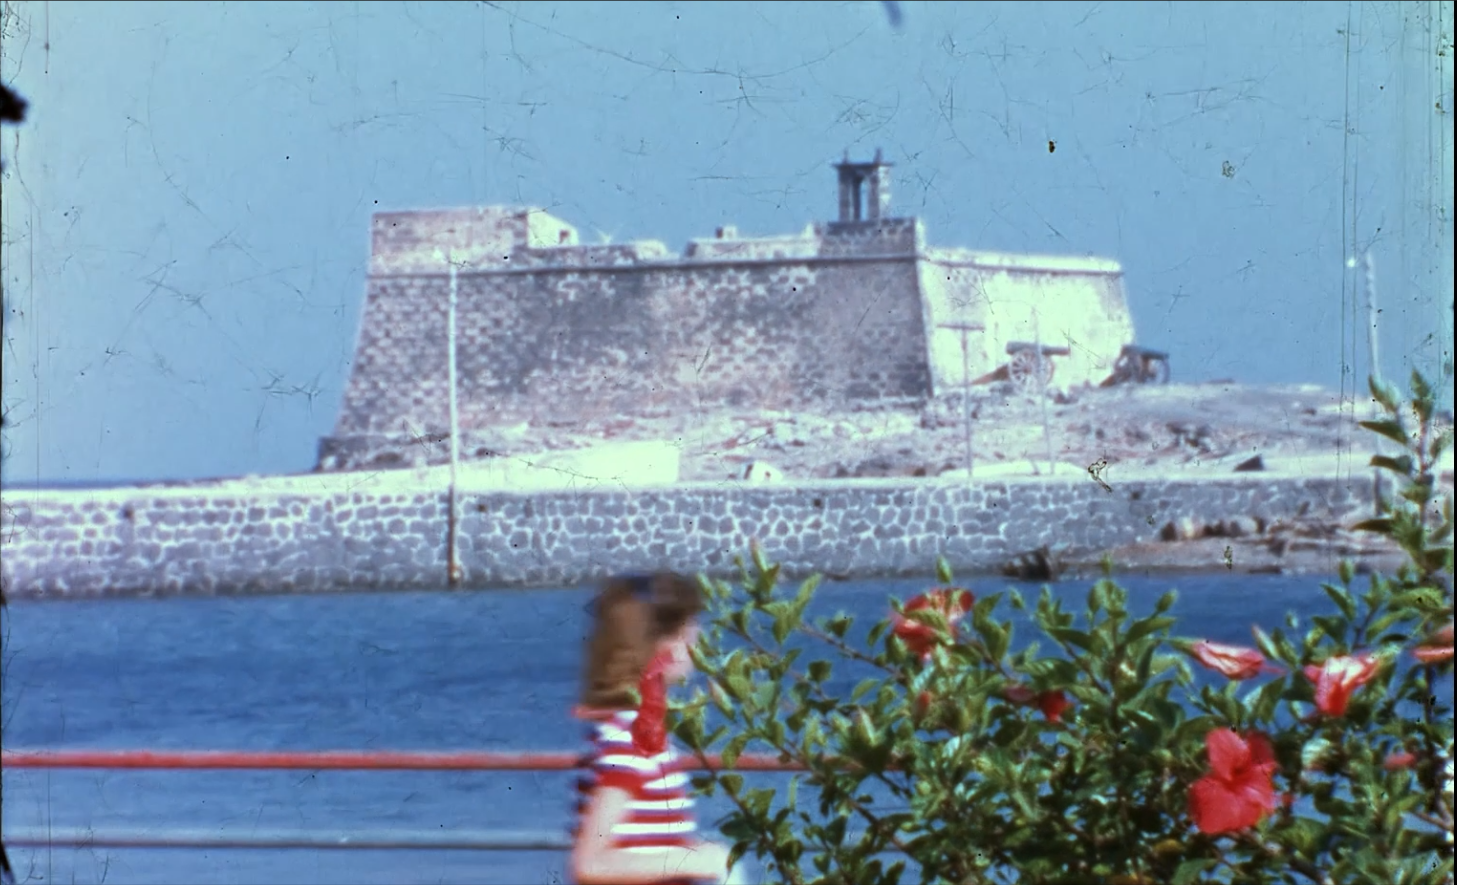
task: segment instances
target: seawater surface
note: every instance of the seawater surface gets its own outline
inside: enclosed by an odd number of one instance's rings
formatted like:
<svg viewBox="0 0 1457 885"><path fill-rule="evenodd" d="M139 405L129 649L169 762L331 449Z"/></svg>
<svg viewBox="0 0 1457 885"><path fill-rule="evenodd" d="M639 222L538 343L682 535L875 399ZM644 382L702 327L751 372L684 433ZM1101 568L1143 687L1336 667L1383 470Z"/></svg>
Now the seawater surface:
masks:
<svg viewBox="0 0 1457 885"><path fill-rule="evenodd" d="M581 727L569 714L577 686L591 588L527 591L433 592L19 603L4 612L3 738L6 748L317 750L580 750ZM499 830L561 836L570 822L570 772L191 772L6 770L3 777L4 832L86 828L98 831L247 833L447 833ZM564 881L564 856L555 851L216 850L12 847L9 853L21 882L192 884L203 883L554 883ZM1304 618L1333 608L1314 577L1210 575L1169 578L1123 578L1133 613L1148 612L1164 590L1179 589L1180 633L1249 645L1251 623L1280 627L1288 610ZM867 581L823 584L810 614L851 613L865 626L887 612L887 597L913 595L924 581ZM1073 613L1081 613L1091 580L1052 585ZM980 579L971 584L979 595L1014 586L1032 603L1040 587ZM699 804L705 830L727 807L715 797ZM835 679L846 688L855 674L848 670ZM1003 604L1003 618L1026 622Z"/></svg>

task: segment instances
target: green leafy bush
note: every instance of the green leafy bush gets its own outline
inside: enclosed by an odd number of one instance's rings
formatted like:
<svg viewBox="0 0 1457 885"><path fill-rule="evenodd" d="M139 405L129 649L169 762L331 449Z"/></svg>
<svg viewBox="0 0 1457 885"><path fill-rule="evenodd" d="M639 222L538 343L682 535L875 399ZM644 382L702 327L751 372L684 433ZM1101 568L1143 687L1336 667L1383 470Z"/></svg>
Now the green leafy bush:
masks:
<svg viewBox="0 0 1457 885"><path fill-rule="evenodd" d="M1040 640L1013 652L1013 623L997 617L1004 603L1027 612L1028 604L1015 590L979 598L953 589L950 568L937 562L941 592L923 595L852 640L852 617L806 618L819 579L786 593L756 546L738 588L705 579L712 602L696 661L709 685L673 708L674 731L704 761L721 750L722 767L695 781L701 793L725 792L733 809L719 825L739 856L752 854L781 882L894 883L918 870L919 882L1127 883L1250 882L1442 883L1452 878L1452 702L1435 686L1452 668L1452 498L1438 491L1433 468L1452 438L1434 426L1432 389L1414 374L1409 405L1385 384L1371 385L1387 416L1364 426L1402 446L1402 455L1373 458L1398 490L1360 529L1388 536L1403 548L1408 562L1393 575L1358 580L1350 564L1341 565L1339 584L1324 585L1332 606L1300 637L1271 625L1254 625L1251 647L1232 647L1174 634L1176 594L1169 592L1147 613L1130 612L1127 593L1108 576L1091 586L1081 621L1045 588L1029 611ZM783 789L748 788L734 764L748 750L767 750L802 768ZM847 693L836 689L836 665L871 673ZM1195 686L1195 667L1209 668L1223 686Z"/></svg>

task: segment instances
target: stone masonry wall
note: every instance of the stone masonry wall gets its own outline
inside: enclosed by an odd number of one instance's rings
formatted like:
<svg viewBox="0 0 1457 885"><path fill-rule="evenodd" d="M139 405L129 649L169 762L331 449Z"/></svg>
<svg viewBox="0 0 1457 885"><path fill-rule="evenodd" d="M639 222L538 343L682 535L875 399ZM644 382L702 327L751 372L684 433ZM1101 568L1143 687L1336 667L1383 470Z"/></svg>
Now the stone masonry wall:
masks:
<svg viewBox="0 0 1457 885"><path fill-rule="evenodd" d="M914 255L898 260L683 262L628 268L548 268L462 275L457 278L458 401L461 429L466 432L524 420L575 423L598 414L647 414L708 403L755 409L782 409L813 404L835 406L850 400L924 396L930 384ZM371 278L354 365L334 437L425 437L448 432L448 382L446 352L447 279L436 274ZM330 440L324 447L341 451L348 446Z"/></svg>
<svg viewBox="0 0 1457 885"><path fill-rule="evenodd" d="M1204 520L1342 513L1366 500L1368 483L1338 479L1230 479L1123 482L1110 493L1085 478L967 484L921 480L859 480L756 486L702 484L638 491L465 495L458 544L467 586L568 586L623 571L667 568L727 575L752 538L793 577L817 571L861 577L928 574L938 553L963 570L983 570L1040 544L1064 544L1077 556L1152 537L1165 523L1185 516ZM7 598L439 588L445 586L447 506L444 493L370 494L224 494L202 488L6 493L3 522L3 582Z"/></svg>

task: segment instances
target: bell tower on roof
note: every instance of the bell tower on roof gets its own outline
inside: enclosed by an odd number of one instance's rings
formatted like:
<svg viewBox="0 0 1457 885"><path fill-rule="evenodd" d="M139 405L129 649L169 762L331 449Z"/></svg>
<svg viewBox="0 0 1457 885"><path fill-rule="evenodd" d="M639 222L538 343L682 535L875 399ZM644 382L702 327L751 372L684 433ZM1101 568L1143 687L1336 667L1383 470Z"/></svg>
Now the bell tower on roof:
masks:
<svg viewBox="0 0 1457 885"><path fill-rule="evenodd" d="M851 163L846 152L843 161L834 165L838 176L838 192L839 222L874 221L889 217L891 188L890 171L892 164L884 160L881 149L877 149L873 160L865 163Z"/></svg>

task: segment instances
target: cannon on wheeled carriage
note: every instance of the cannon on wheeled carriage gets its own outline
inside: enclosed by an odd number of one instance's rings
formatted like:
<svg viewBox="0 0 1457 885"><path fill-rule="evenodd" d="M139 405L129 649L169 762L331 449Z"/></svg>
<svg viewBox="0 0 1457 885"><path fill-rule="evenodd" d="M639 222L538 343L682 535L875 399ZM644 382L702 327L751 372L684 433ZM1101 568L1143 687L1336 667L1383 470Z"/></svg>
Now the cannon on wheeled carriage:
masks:
<svg viewBox="0 0 1457 885"><path fill-rule="evenodd" d="M1010 381L1020 389L1030 393L1043 389L1050 383L1055 371L1053 357L1068 356L1071 352L1070 348L1062 346L1042 345L1039 352L1038 347L1034 342L1014 341L1006 344L1006 352L1011 357L1010 361L988 374L976 379L972 384L982 384L997 381Z"/></svg>
<svg viewBox="0 0 1457 885"><path fill-rule="evenodd" d="M1122 384L1167 384L1170 377L1169 357L1168 353L1151 350L1134 345L1125 345L1115 363L1112 375L1101 383L1100 387L1109 387Z"/></svg>

